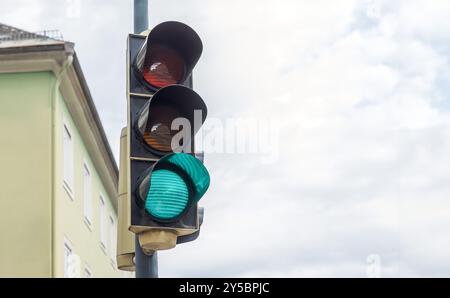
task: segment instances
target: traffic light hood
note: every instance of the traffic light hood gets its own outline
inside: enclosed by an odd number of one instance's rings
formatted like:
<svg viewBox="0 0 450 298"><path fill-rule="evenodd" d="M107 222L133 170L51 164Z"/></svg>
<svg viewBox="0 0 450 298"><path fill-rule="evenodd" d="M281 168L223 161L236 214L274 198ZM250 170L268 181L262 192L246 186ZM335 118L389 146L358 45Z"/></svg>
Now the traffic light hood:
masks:
<svg viewBox="0 0 450 298"><path fill-rule="evenodd" d="M161 89L157 92L154 95L151 99L149 105L149 109L162 105L169 106L176 108L179 112L179 116L187 119L191 122L191 126L194 127L194 111L201 111L202 115L201 124L203 124L206 119L207 115L207 107L205 103L201 97L193 90L187 87L180 85L172 85ZM194 134L198 131L200 127L196 127Z"/></svg>
<svg viewBox="0 0 450 298"><path fill-rule="evenodd" d="M191 185L193 188L193 200L197 203L206 192L209 187L210 183L210 176L206 168L203 163L191 155L183 153L174 153L165 156L158 161L154 166L153 170L163 169L167 167L167 166L172 167L175 171L179 171L183 172L184 177L190 180Z"/></svg>

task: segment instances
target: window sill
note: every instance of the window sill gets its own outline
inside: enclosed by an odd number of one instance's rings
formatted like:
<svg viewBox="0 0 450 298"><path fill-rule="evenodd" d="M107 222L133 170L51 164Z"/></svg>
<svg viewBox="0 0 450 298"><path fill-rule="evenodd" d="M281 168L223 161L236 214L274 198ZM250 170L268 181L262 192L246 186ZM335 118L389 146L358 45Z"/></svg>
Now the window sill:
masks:
<svg viewBox="0 0 450 298"><path fill-rule="evenodd" d="M71 189L68 185L66 181L63 182L63 187L71 200L74 201L74 195Z"/></svg>

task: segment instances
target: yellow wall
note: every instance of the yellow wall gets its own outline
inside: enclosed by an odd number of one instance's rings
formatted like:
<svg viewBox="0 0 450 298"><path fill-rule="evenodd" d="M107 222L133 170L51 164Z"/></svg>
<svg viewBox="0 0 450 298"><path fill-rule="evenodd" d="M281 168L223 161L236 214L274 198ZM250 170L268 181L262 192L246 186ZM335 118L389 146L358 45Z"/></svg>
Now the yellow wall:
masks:
<svg viewBox="0 0 450 298"><path fill-rule="evenodd" d="M0 267L0 277L64 277L64 239L69 241L75 254L81 257L81 276L84 276L84 266L89 266L94 277L121 277L126 275L115 268L115 259L111 253L109 216L112 216L117 224L117 216L106 190L95 168L62 96L58 91L55 103L54 130L51 125L52 113L51 100L56 79L52 72L35 72L37 73L0 74ZM74 144L74 195L72 200L63 186L63 124L65 120L71 131ZM92 225L90 230L84 221L82 168L85 161L88 165L92 180ZM100 245L99 197L101 193L107 206L105 224L107 248L103 250ZM54 193L54 217L52 226L52 193ZM54 157L52 149L52 137L53 130L55 148ZM52 166L55 170L52 181Z"/></svg>
<svg viewBox="0 0 450 298"><path fill-rule="evenodd" d="M50 171L51 167L50 144L50 100L51 84L53 76L48 72L38 72L40 73L0 74L0 247L0 276L7 276L46 277L51 275L51 207L50 203L51 189Z"/></svg>
<svg viewBox="0 0 450 298"><path fill-rule="evenodd" d="M82 275L84 270L84 266L88 265L91 269L94 277L119 277L123 275L112 262L116 259L111 257L110 233L109 216L112 216L117 224L117 215L94 167L81 138L60 94L56 106L56 152L55 159L57 163L55 178L56 196L55 239L54 243L55 257L55 277L63 277L63 259L64 237L72 243L74 253L80 256ZM73 200L63 186L63 126L65 122L71 130L74 146L74 183ZM92 180L92 207L93 221L90 229L84 220L83 193L83 175L82 168L85 161L88 166ZM100 243L100 194L104 197L107 209L105 223L107 249L102 249Z"/></svg>

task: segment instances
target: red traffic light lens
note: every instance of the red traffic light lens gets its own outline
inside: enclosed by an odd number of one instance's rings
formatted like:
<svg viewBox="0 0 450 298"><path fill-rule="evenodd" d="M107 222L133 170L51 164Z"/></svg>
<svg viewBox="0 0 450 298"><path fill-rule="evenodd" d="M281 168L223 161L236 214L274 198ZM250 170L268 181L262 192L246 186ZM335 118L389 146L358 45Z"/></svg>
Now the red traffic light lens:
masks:
<svg viewBox="0 0 450 298"><path fill-rule="evenodd" d="M143 70L144 79L151 85L157 88L161 88L170 85L180 83L183 78L185 70L184 60L178 52L167 46L159 44L153 44L148 50L148 55Z"/></svg>

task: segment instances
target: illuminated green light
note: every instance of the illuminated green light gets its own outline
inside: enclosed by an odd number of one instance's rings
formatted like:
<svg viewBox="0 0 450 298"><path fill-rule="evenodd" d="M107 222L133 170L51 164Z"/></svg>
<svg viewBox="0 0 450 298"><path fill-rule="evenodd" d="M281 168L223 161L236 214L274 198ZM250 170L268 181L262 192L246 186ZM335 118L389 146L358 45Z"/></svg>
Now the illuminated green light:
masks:
<svg viewBox="0 0 450 298"><path fill-rule="evenodd" d="M197 159L191 155L180 153L174 153L165 156L156 163L147 180L147 189L141 197L145 197L145 210L156 219L169 221L175 219L188 209L188 204L197 203L207 190L210 183L210 176L203 164Z"/></svg>
<svg viewBox="0 0 450 298"><path fill-rule="evenodd" d="M189 199L188 187L184 181L177 173L163 169L152 172L150 187L145 205L145 209L154 217L165 220L175 218L181 214L185 209Z"/></svg>

